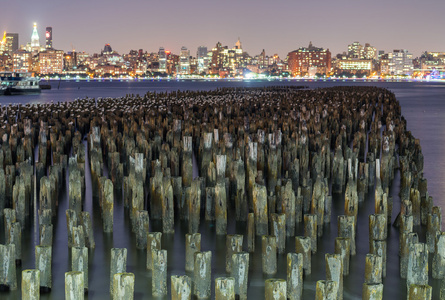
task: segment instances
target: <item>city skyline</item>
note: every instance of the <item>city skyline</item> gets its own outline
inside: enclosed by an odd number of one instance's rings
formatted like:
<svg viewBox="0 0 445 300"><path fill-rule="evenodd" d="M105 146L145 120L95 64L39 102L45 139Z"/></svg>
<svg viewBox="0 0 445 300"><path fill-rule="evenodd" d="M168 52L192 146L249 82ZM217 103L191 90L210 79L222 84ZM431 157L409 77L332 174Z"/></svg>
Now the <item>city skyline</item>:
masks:
<svg viewBox="0 0 445 300"><path fill-rule="evenodd" d="M36 21L40 38L40 44L44 46L45 28L49 26L53 28L53 47L66 51L73 49L90 53L99 53L105 43L110 43L115 50L122 54L127 53L132 49L142 49L149 52L157 52L160 46L175 53L179 53L182 46L186 46L194 57L199 46L206 46L210 49L219 41L224 45L233 46L240 36L244 50L251 55L258 55L264 48L268 55L278 54L283 60L289 52L305 46L311 41L316 46L330 49L333 55L347 51L347 46L353 42L370 43L379 50L408 49L415 57L426 51L445 51L445 39L439 38L442 34L439 26L431 26L445 8L445 1L427 0L420 3L413 1L387 3L381 0L351 5L353 1L341 0L334 3L322 0L315 3L295 3L256 1L247 0L240 3L230 0L223 3L210 3L200 0L193 0L186 3L174 1L167 4L159 1L150 4L129 0L120 9L116 9L116 2L102 0L91 2L83 0L72 3L61 3L49 0L42 0L37 3L16 3L10 8L0 13L0 30L19 34L19 42L22 46L31 41L32 24ZM434 7L428 15L429 19L422 22L416 22L419 9L424 10L428 7ZM79 12L66 14L67 11Z"/></svg>

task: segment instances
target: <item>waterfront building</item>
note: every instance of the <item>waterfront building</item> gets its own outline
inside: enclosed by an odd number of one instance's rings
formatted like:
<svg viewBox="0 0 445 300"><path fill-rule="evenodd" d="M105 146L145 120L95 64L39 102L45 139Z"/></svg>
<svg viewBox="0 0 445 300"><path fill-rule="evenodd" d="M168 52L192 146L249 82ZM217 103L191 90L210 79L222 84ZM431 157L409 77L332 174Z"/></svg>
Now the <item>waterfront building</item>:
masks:
<svg viewBox="0 0 445 300"><path fill-rule="evenodd" d="M441 75L442 78L445 73L445 52L425 52L420 56L419 61L419 66L418 66L420 70L416 70L421 72L425 75L431 75L436 76Z"/></svg>
<svg viewBox="0 0 445 300"><path fill-rule="evenodd" d="M363 47L360 43L356 41L349 45L348 46L348 57L352 58L361 59L363 58L363 51L364 51Z"/></svg>
<svg viewBox="0 0 445 300"><path fill-rule="evenodd" d="M390 70L389 65L390 67L390 61L389 54L387 53L383 53L380 55L379 53L379 71L381 75L388 75L390 74Z"/></svg>
<svg viewBox="0 0 445 300"><path fill-rule="evenodd" d="M42 75L57 74L61 74L63 70L64 55L64 51L62 50L46 49L48 50L43 51L39 53L39 73Z"/></svg>
<svg viewBox="0 0 445 300"><path fill-rule="evenodd" d="M328 74L331 70L331 52L327 49L319 48L312 45L311 41L308 47L303 47L288 53L288 64L289 70L293 76L297 75L302 76L308 75L309 69L314 67L318 68L316 73L321 74Z"/></svg>
<svg viewBox="0 0 445 300"><path fill-rule="evenodd" d="M388 53L389 63L389 75L396 75L394 76L403 75L412 75L413 71L413 58L411 52L410 54L407 50L401 49L403 50L393 50L393 52Z"/></svg>
<svg viewBox="0 0 445 300"><path fill-rule="evenodd" d="M266 54L264 48L258 57L258 67L261 69L263 69L267 67L268 65L268 60L266 58Z"/></svg>
<svg viewBox="0 0 445 300"><path fill-rule="evenodd" d="M366 43L364 48L363 55L363 59L370 60L375 60L377 57L377 49L369 44L370 43Z"/></svg>
<svg viewBox="0 0 445 300"><path fill-rule="evenodd" d="M64 53L63 58L63 69L66 70L72 70L77 68L77 54L75 51L71 51L73 52Z"/></svg>
<svg viewBox="0 0 445 300"><path fill-rule="evenodd" d="M40 49L40 41L37 29L37 25L38 24L34 23L33 28L31 39L31 45L30 43L31 51L36 52L38 52Z"/></svg>
<svg viewBox="0 0 445 300"><path fill-rule="evenodd" d="M200 74L207 71L209 63L209 59L207 47L203 46L199 46L197 50L197 73Z"/></svg>
<svg viewBox="0 0 445 300"><path fill-rule="evenodd" d="M345 73L355 75L370 75L373 69L373 64L371 59L366 60L364 59L351 58L347 57L343 57L341 58L336 60L335 72L337 75L342 74L344 75Z"/></svg>
<svg viewBox="0 0 445 300"><path fill-rule="evenodd" d="M212 49L211 69L211 74L218 74L219 70L220 69L224 67L226 59L226 57L223 50L227 49L227 45L223 47L221 43L217 42L216 46Z"/></svg>
<svg viewBox="0 0 445 300"><path fill-rule="evenodd" d="M18 50L13 53L13 71L16 72L28 72L31 70L32 58L31 53L25 50Z"/></svg>
<svg viewBox="0 0 445 300"><path fill-rule="evenodd" d="M46 49L51 49L53 48L52 39L52 27L46 27L46 32L45 36L46 40Z"/></svg>
<svg viewBox="0 0 445 300"><path fill-rule="evenodd" d="M159 72L163 73L167 72L167 57L166 52L164 48L165 47L160 47L158 52L159 66L158 68Z"/></svg>
<svg viewBox="0 0 445 300"><path fill-rule="evenodd" d="M177 74L184 75L189 75L190 73L190 52L184 45L181 49L180 56L179 64L178 67Z"/></svg>

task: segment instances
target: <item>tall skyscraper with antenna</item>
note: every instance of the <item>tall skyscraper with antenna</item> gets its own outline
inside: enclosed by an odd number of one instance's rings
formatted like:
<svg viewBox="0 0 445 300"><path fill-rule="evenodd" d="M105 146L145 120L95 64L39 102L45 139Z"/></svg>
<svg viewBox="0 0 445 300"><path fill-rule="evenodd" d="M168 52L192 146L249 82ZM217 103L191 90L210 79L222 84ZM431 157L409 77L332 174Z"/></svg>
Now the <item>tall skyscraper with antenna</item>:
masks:
<svg viewBox="0 0 445 300"><path fill-rule="evenodd" d="M39 36L37 30L37 25L38 24L34 23L33 30L31 38L31 49L34 51L38 51L40 48L40 41Z"/></svg>

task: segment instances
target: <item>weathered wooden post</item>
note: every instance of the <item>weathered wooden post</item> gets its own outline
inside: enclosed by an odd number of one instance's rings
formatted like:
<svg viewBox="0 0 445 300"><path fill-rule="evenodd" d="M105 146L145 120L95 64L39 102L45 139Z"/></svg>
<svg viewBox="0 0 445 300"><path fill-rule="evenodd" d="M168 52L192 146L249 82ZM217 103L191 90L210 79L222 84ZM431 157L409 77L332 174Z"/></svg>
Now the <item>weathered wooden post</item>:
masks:
<svg viewBox="0 0 445 300"><path fill-rule="evenodd" d="M82 212L81 215L81 223L83 227L85 236L85 244L88 248L93 249L95 248L95 242L92 225L91 217L89 213L90 212Z"/></svg>
<svg viewBox="0 0 445 300"><path fill-rule="evenodd" d="M113 221L114 201L113 184L111 180L107 179L106 181L105 179L104 192L104 201L102 209L103 213L103 229L105 233L109 233L113 232Z"/></svg>
<svg viewBox="0 0 445 300"><path fill-rule="evenodd" d="M21 299L26 300L39 300L40 298L40 271L35 269L30 269L22 271L22 279L21 290L22 292Z"/></svg>
<svg viewBox="0 0 445 300"><path fill-rule="evenodd" d="M73 241L72 246L75 247L84 247L85 245L85 238L83 228L83 226L79 225L80 226L73 227Z"/></svg>
<svg viewBox="0 0 445 300"><path fill-rule="evenodd" d="M311 241L310 237L304 237L299 236L295 237L295 248L296 248L295 252L297 253L301 253L303 256L303 264L304 274L306 275L310 275L311 273Z"/></svg>
<svg viewBox="0 0 445 300"><path fill-rule="evenodd" d="M192 296L192 283L191 278L186 275L182 276L172 275L171 278L171 299L174 300L191 300Z"/></svg>
<svg viewBox="0 0 445 300"><path fill-rule="evenodd" d="M445 234L444 232L440 232L436 237L436 243L435 250L432 263L432 275L433 279L444 279L445 277Z"/></svg>
<svg viewBox="0 0 445 300"><path fill-rule="evenodd" d="M136 248L139 249L146 249L147 245L147 234L149 231L149 218L148 211L144 210L140 210L136 212Z"/></svg>
<svg viewBox="0 0 445 300"><path fill-rule="evenodd" d="M368 254L366 255L365 268L365 283L368 284L378 284L382 283L382 259L380 256L373 254Z"/></svg>
<svg viewBox="0 0 445 300"><path fill-rule="evenodd" d="M152 259L153 263L152 276L152 295L155 297L161 297L167 295L167 250L152 250Z"/></svg>
<svg viewBox="0 0 445 300"><path fill-rule="evenodd" d="M266 187L261 185L255 184L253 188L253 204L255 217L256 235L260 235L260 236L268 234L268 219L267 196L267 191Z"/></svg>
<svg viewBox="0 0 445 300"><path fill-rule="evenodd" d="M387 252L387 245L386 240L380 241L382 240L374 240L371 242L370 253L375 254L381 257L382 259L382 275L384 279L386 276L386 272Z"/></svg>
<svg viewBox="0 0 445 300"><path fill-rule="evenodd" d="M216 229L216 234L222 235L227 233L227 200L225 183L223 182L218 182L215 188L215 215L216 223L215 221Z"/></svg>
<svg viewBox="0 0 445 300"><path fill-rule="evenodd" d="M127 272L126 271L127 259L127 249L125 248L112 248L111 251L110 272L110 295L113 295L113 284L114 274Z"/></svg>
<svg viewBox="0 0 445 300"><path fill-rule="evenodd" d="M206 252L199 252L195 253L194 279L194 295L201 299L201 298L206 299L210 297L211 293L211 258L212 254L211 250Z"/></svg>
<svg viewBox="0 0 445 300"><path fill-rule="evenodd" d="M331 280L336 282L338 287L337 292L337 299L341 300L342 298L343 300L343 267L341 255L337 254L327 254L325 255L326 265L326 276L327 280Z"/></svg>
<svg viewBox="0 0 445 300"><path fill-rule="evenodd" d="M53 240L53 225L51 224L47 225L42 225L40 228L40 245L43 246L52 246Z"/></svg>
<svg viewBox="0 0 445 300"><path fill-rule="evenodd" d="M338 285L336 281L328 280L318 280L316 284L316 293L315 300L337 300L338 298Z"/></svg>
<svg viewBox="0 0 445 300"><path fill-rule="evenodd" d="M348 274L349 276L349 271L350 251L350 240L349 238L337 237L335 240L335 245L334 249L335 254L339 254L340 255L342 259L343 269L343 275L347 276Z"/></svg>
<svg viewBox="0 0 445 300"><path fill-rule="evenodd" d="M250 213L248 214L247 229L247 246L248 252L250 252L251 253L255 251L255 217L254 213Z"/></svg>
<svg viewBox="0 0 445 300"><path fill-rule="evenodd" d="M185 261L186 259L185 266L185 270L188 271L193 271L194 269L194 254L201 251L201 234L199 233L195 233L193 234L186 234L185 250L186 254Z"/></svg>
<svg viewBox="0 0 445 300"><path fill-rule="evenodd" d="M201 201L201 191L199 181L196 179L192 181L190 190L188 188L189 193L187 198L188 198L188 226L190 234L199 232L200 217Z"/></svg>
<svg viewBox="0 0 445 300"><path fill-rule="evenodd" d="M264 235L263 237L262 235L262 265L263 273L271 275L276 274L277 270L277 248L276 237L272 236L268 236Z"/></svg>
<svg viewBox="0 0 445 300"><path fill-rule="evenodd" d="M314 215L305 214L304 217L304 235L305 237L309 237L311 240L311 250L314 255L317 251L317 217L318 216Z"/></svg>
<svg viewBox="0 0 445 300"><path fill-rule="evenodd" d="M231 275L235 280L235 293L239 296L240 300L247 299L248 278L249 268L249 253L245 252L232 253L232 264Z"/></svg>
<svg viewBox="0 0 445 300"><path fill-rule="evenodd" d="M85 292L86 291L88 290L88 249L85 247L73 247L71 250L71 270L74 271L78 271L83 273L84 279L83 278Z"/></svg>
<svg viewBox="0 0 445 300"><path fill-rule="evenodd" d="M19 262L21 261L22 251L22 227L20 222L13 222L9 230L8 239L7 243L10 244L14 244L15 246L15 259L18 263Z"/></svg>
<svg viewBox="0 0 445 300"><path fill-rule="evenodd" d="M0 244L0 284L8 286L10 290L16 290L17 288L16 268L15 253L15 244L3 245Z"/></svg>
<svg viewBox="0 0 445 300"><path fill-rule="evenodd" d="M297 300L302 299L303 287L303 254L299 253L288 253L287 256L287 297L292 300Z"/></svg>
<svg viewBox="0 0 445 300"><path fill-rule="evenodd" d="M118 273L114 274L113 279L113 292L112 299L115 300L133 300L134 298L134 289L135 277L133 273L128 273L124 272L122 273Z"/></svg>
<svg viewBox="0 0 445 300"><path fill-rule="evenodd" d="M77 227L78 223L78 219L77 214L74 210L70 209L69 209L67 210L66 211L67 228L68 238L68 246L69 248L73 247L73 240L74 242L73 233L74 233L73 230L74 227Z"/></svg>
<svg viewBox="0 0 445 300"><path fill-rule="evenodd" d="M362 295L362 299L365 300L382 300L383 298L383 284L379 283L380 284L370 284L364 283L363 286Z"/></svg>
<svg viewBox="0 0 445 300"><path fill-rule="evenodd" d="M162 233L158 232L151 232L153 233L148 233L147 238L147 262L146 267L148 270L152 270L153 266L152 255L152 251L157 250L161 250L161 243Z"/></svg>
<svg viewBox="0 0 445 300"><path fill-rule="evenodd" d="M413 232L405 231L400 234L402 234L400 248L400 274L401 278L406 279L407 275L409 256L410 250L410 246L415 244L418 243L418 237L417 233Z"/></svg>
<svg viewBox="0 0 445 300"><path fill-rule="evenodd" d="M232 254L237 253L242 251L243 239L243 235L227 235L226 238L226 273L230 273L232 269Z"/></svg>
<svg viewBox="0 0 445 300"><path fill-rule="evenodd" d="M351 250L351 255L355 255L356 253L356 248L355 237L356 233L355 222L355 217L351 216L347 216L342 215L338 216L338 236L341 237L350 238Z"/></svg>
<svg viewBox="0 0 445 300"><path fill-rule="evenodd" d="M220 277L215 279L215 300L235 300L235 279L232 277Z"/></svg>
<svg viewBox="0 0 445 300"><path fill-rule="evenodd" d="M435 242L436 232L442 230L442 221L441 208L436 206L432 208L432 210L431 214L428 214L427 219L427 229L426 238L429 250L429 252L434 253L435 249Z"/></svg>
<svg viewBox="0 0 445 300"><path fill-rule="evenodd" d="M267 279L265 282L265 299L268 300L286 300L287 298L287 293L286 280L282 279Z"/></svg>
<svg viewBox="0 0 445 300"><path fill-rule="evenodd" d="M409 255L407 273L407 290L409 290L409 287L414 284L417 285L428 285L428 253L427 244L422 243L411 244L409 250Z"/></svg>
<svg viewBox="0 0 445 300"><path fill-rule="evenodd" d="M48 289L52 289L52 246L35 246L35 261L36 267L40 272L40 286Z"/></svg>
<svg viewBox="0 0 445 300"><path fill-rule="evenodd" d="M278 253L283 253L285 252L286 230L286 215L284 214L278 214L275 213L271 214L271 235L276 237L277 241Z"/></svg>
<svg viewBox="0 0 445 300"><path fill-rule="evenodd" d="M408 300L431 300L432 298L432 287L426 284L425 285L411 284L409 288Z"/></svg>
<svg viewBox="0 0 445 300"><path fill-rule="evenodd" d="M68 300L83 300L84 298L84 276L82 272L74 271L70 272L66 272L65 275L65 299Z"/></svg>

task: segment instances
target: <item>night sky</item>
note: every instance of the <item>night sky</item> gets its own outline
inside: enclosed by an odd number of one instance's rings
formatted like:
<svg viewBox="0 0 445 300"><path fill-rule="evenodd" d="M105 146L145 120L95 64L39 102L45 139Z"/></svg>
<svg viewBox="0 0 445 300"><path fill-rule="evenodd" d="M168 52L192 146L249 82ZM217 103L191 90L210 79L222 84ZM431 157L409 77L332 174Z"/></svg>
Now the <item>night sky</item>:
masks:
<svg viewBox="0 0 445 300"><path fill-rule="evenodd" d="M105 43L110 43L113 49L125 54L131 49L143 49L150 52L157 52L160 46L179 54L181 46L186 46L194 57L198 46L207 46L209 50L219 41L231 49L239 36L244 50L253 56L259 54L264 47L267 55L278 53L283 59L288 52L309 44L309 40L316 46L330 49L333 55L347 50L347 45L357 40L363 45L368 42L379 50L407 49L417 57L424 51L445 51L445 40L443 32L443 14L445 7L445 0L314 0L310 1L292 0L287 1L279 0L272 1L256 0L193 0L189 1L175 0L170 1L156 0L127 0L123 1L107 0L41 0L37 1L16 0L3 3L0 12L0 30L19 34L19 43L23 45L30 41L33 23L37 22L41 43L44 44L45 26L53 26L53 44L55 48L67 51L72 49L71 44L78 51L85 51L91 54L100 52Z"/></svg>

